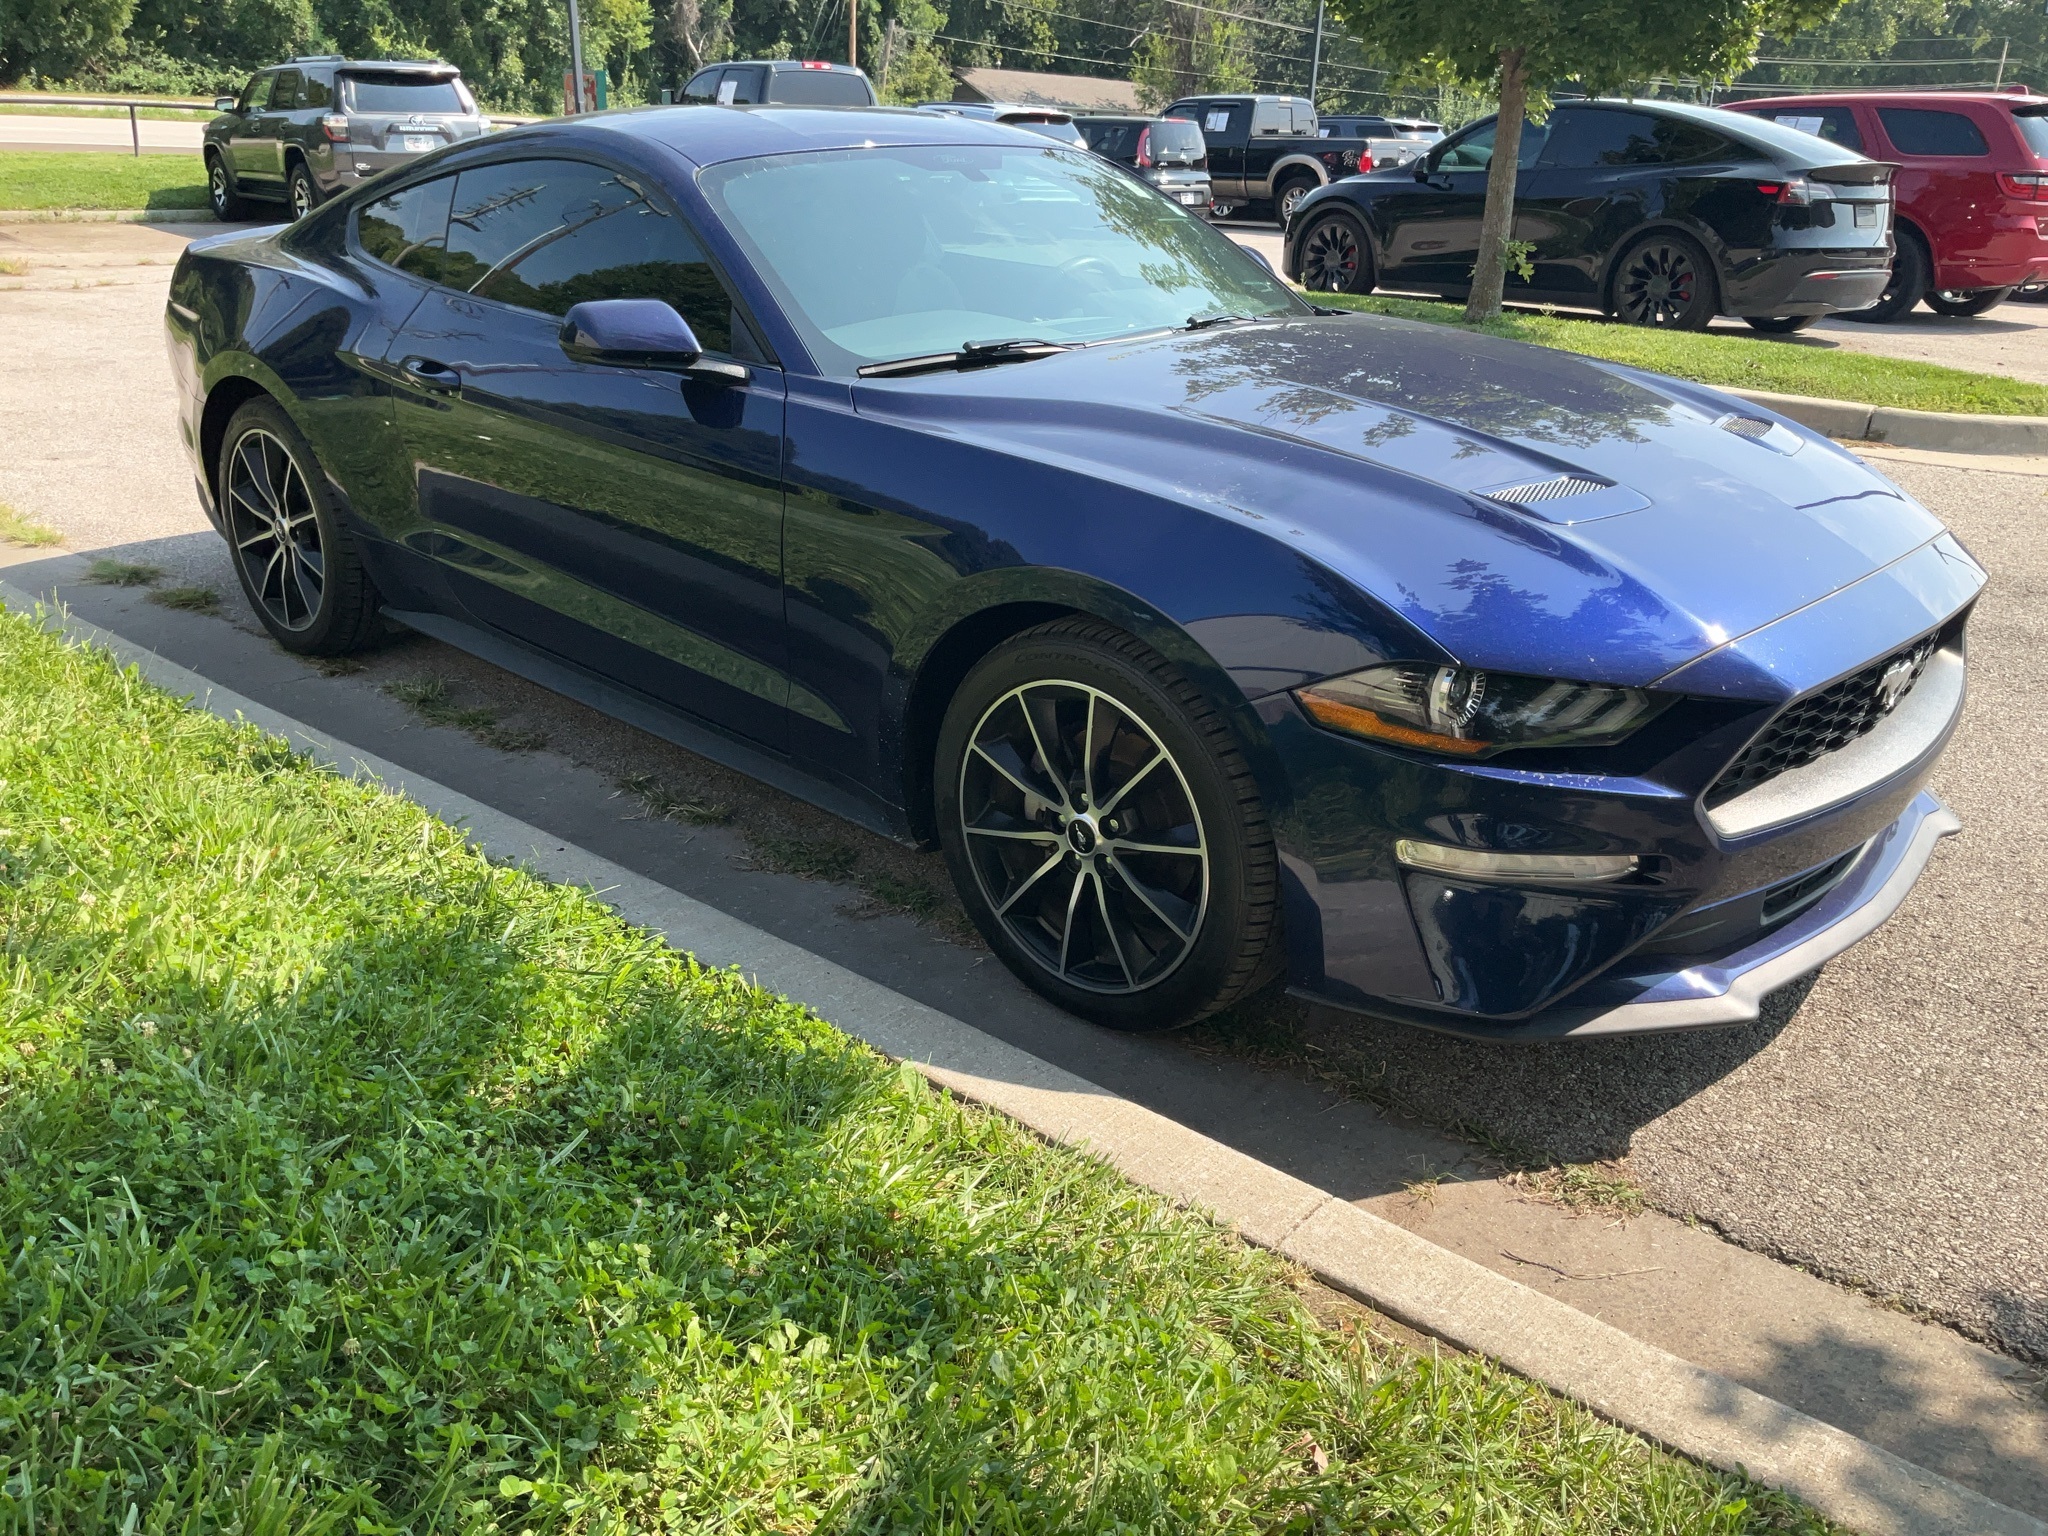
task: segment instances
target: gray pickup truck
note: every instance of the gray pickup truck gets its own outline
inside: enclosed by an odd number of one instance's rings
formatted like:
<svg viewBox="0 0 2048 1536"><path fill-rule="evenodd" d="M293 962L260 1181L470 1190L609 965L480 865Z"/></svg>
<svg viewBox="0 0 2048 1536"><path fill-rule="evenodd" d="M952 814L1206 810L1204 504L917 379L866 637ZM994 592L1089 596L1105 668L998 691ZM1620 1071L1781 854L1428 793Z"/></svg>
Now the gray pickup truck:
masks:
<svg viewBox="0 0 2048 1536"><path fill-rule="evenodd" d="M455 67L442 61L352 61L338 55L298 57L254 74L239 97L221 97L202 137L210 204L215 216L227 222L255 217L252 202L282 202L297 219L336 192L454 141L475 137L491 130Z"/></svg>

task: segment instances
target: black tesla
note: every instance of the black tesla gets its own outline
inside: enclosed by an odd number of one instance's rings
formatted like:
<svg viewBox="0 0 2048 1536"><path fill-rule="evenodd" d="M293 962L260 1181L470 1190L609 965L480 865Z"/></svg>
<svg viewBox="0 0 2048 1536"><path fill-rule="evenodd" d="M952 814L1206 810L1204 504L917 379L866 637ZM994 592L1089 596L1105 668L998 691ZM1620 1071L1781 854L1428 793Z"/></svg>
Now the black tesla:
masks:
<svg viewBox="0 0 2048 1536"><path fill-rule="evenodd" d="M1892 167L1811 135L1716 109L1669 102L1592 100L1561 105L1542 123L1525 123L1518 159L1515 238L1527 245L1528 273L1509 277L1508 298L1602 310L1632 324L1702 329L1718 314L1739 316L1766 333L1797 330L1828 313L1866 307L1883 292L1891 262ZM1336 181L1302 201L1287 227L1287 274L1311 290L1362 293L1378 287L1461 297L1470 289L1496 122L1489 117L1440 142L1420 162Z"/></svg>

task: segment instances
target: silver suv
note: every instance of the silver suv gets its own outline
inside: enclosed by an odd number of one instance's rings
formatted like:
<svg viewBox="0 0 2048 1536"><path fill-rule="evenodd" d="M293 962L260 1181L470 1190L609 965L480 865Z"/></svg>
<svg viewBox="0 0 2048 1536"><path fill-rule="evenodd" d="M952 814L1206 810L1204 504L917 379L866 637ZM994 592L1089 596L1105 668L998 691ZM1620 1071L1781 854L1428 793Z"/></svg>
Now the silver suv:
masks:
<svg viewBox="0 0 2048 1536"><path fill-rule="evenodd" d="M217 218L230 221L253 217L252 201L283 202L296 219L333 194L444 145L488 133L490 120L481 115L457 68L442 61L352 61L336 54L296 58L255 74L239 97L220 97L203 139L210 203Z"/></svg>

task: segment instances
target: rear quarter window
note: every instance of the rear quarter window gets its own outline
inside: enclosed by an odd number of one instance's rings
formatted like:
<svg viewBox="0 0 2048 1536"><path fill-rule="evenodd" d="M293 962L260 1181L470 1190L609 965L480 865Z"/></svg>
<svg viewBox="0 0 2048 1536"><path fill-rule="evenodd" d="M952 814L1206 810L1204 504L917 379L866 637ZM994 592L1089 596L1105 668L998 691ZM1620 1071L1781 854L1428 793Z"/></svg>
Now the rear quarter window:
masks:
<svg viewBox="0 0 2048 1536"><path fill-rule="evenodd" d="M1965 157L1989 155L1989 146L1980 128L1971 118L1961 113L1920 108L1878 107L1878 117L1895 150L1902 155L1933 157Z"/></svg>
<svg viewBox="0 0 2048 1536"><path fill-rule="evenodd" d="M2048 159L2048 107L2014 111L2014 121L2027 147L2037 158Z"/></svg>

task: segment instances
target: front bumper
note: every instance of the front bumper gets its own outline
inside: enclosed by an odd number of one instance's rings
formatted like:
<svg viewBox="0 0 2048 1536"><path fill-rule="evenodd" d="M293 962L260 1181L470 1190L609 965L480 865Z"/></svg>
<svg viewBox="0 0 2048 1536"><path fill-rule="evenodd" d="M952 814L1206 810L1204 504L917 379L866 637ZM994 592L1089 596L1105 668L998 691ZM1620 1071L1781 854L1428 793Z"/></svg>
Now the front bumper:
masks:
<svg viewBox="0 0 2048 1536"><path fill-rule="evenodd" d="M1940 839L1960 831L1961 820L1932 794L1922 790L1898 818L1854 853L1852 865L1828 893L1800 915L1727 955L1678 965L1626 961L1573 994L1567 1002L1519 1020L1497 1021L1387 1003L1362 1006L1302 986L1290 989L1295 995L1468 1038L1533 1041L1741 1026L1756 1021L1765 995L1812 972L1869 935L1905 901Z"/></svg>

